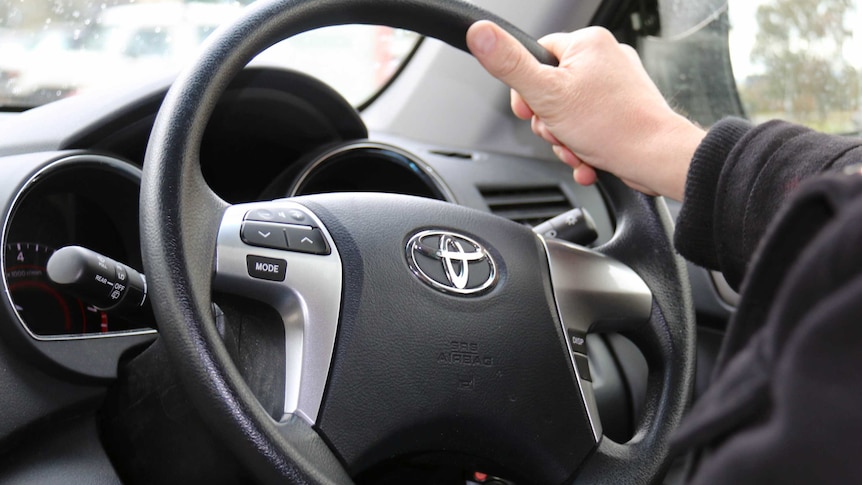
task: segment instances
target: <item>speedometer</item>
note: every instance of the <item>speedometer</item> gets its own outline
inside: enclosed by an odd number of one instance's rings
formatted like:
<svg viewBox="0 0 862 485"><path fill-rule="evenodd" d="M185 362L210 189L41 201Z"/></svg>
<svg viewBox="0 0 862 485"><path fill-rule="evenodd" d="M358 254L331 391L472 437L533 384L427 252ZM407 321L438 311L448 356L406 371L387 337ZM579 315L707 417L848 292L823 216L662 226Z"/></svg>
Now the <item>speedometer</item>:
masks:
<svg viewBox="0 0 862 485"><path fill-rule="evenodd" d="M5 250L6 271L5 276L14 306L19 316L33 334L41 336L76 335L91 333L103 333L111 330L108 315L95 307L67 294L53 286L46 273L47 262L55 249L44 244L29 242L14 242L6 245Z"/></svg>

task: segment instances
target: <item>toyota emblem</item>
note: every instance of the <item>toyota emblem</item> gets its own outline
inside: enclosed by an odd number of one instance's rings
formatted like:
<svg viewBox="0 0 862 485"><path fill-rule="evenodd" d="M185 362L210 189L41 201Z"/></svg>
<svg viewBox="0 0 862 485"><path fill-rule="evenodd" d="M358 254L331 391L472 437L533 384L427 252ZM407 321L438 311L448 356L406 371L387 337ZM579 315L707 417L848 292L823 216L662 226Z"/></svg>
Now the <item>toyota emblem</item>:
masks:
<svg viewBox="0 0 862 485"><path fill-rule="evenodd" d="M406 244L407 261L412 272L426 284L442 292L463 295L478 295L488 290L496 283L497 277L496 264L486 249L476 241L464 235L442 230L425 230L413 235Z"/></svg>

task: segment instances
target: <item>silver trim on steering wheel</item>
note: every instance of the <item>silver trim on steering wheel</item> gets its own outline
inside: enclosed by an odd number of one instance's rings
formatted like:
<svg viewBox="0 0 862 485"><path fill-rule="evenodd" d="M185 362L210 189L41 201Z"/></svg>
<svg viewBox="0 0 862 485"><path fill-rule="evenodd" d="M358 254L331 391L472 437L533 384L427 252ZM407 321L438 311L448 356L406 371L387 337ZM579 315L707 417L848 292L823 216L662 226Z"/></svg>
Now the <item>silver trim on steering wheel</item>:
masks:
<svg viewBox="0 0 862 485"><path fill-rule="evenodd" d="M579 380L582 394L595 439L599 442L603 432L591 380L582 374L577 365L577 358L586 359L585 336L597 324L608 324L610 329L620 329L648 322L652 307L652 294L644 281L632 269L616 260L586 248L559 240L540 237L547 251L553 292L559 317L574 370Z"/></svg>
<svg viewBox="0 0 862 485"><path fill-rule="evenodd" d="M285 339L285 378L284 415L296 414L311 424L316 422L322 401L335 342L342 294L342 270L341 259L329 233L319 219L307 208L298 203L286 200L235 205L228 208L223 217L218 236L214 289L246 297L269 304L280 314L284 325ZM320 231L330 250L326 255L248 245L242 240L241 233L245 215L252 210L266 210L270 212L290 214L294 210L311 219L301 224L309 224ZM280 274L273 278L251 277L248 256L259 259L284 261L286 267L276 269ZM284 227L297 228L292 226L287 222Z"/></svg>

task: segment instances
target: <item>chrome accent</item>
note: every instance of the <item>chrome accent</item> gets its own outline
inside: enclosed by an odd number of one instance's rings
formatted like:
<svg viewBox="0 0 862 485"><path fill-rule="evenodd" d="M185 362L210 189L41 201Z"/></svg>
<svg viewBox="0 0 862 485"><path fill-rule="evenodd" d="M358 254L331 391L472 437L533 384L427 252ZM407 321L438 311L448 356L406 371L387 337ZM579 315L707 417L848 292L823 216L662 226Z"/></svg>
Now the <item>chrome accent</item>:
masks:
<svg viewBox="0 0 862 485"><path fill-rule="evenodd" d="M82 167L88 166L100 169L107 169L136 182L140 185L142 170L126 162L106 156L90 154L80 154L63 157L51 162L31 175L16 193L10 205L10 210L4 216L0 246L5 250L0 251L0 269L4 279L6 272L5 249L7 244L9 227L14 213L18 208L21 199L36 185L59 169L64 169L71 165ZM91 334L42 336L32 332L16 309L7 285L4 283L5 296L14 312L18 322L29 336L35 340L50 342L78 340L88 340L157 334L157 329L144 329Z"/></svg>
<svg viewBox="0 0 862 485"><path fill-rule="evenodd" d="M650 315L652 307L652 294L643 280L630 268L614 259L583 247L555 239L545 239L539 236L547 251L553 293L564 336L572 331L585 336L597 324L608 324L617 329L646 322ZM575 364L572 343L567 336L566 343L574 371L578 378L583 399L596 441L602 438L602 427L591 382L581 378Z"/></svg>
<svg viewBox="0 0 862 485"><path fill-rule="evenodd" d="M406 256L408 265L413 273L422 281L433 288L445 293L452 293L466 296L479 294L491 288L497 281L497 274L496 263L486 249L479 243L465 235L445 230L424 230L413 235L406 244ZM439 260L447 280L442 282L426 272L416 258L421 255L429 258ZM470 263L484 264L488 270L488 277L480 284L472 287L468 287L470 269ZM423 242L435 237L440 237L436 244L427 244ZM462 243L471 246L467 250Z"/></svg>
<svg viewBox="0 0 862 485"><path fill-rule="evenodd" d="M228 208L223 217L217 240L214 289L247 297L270 304L281 315L285 333L285 367L284 416L296 414L311 424L316 422L322 401L333 352L338 323L342 290L342 268L340 256L330 235L320 220L306 206L287 200L234 205ZM331 249L330 255L319 255L258 247L245 244L241 239L240 233L244 216L248 211L262 208L277 210L300 210L309 215L326 239ZM246 260L247 255L287 260L286 279L278 282L249 277Z"/></svg>
<svg viewBox="0 0 862 485"><path fill-rule="evenodd" d="M146 275L142 273L139 273L141 277L143 284L143 290L141 300L138 305L139 307L143 307L146 303L147 299L148 289Z"/></svg>
<svg viewBox="0 0 862 485"><path fill-rule="evenodd" d="M317 156L302 170L289 187L287 195L291 197L301 195L299 191L305 184L308 178L321 166L337 155L357 150L370 149L375 149L392 152L409 160L412 165L407 165L406 168L418 172L429 180L448 202L456 202L455 196L442 179L431 166L412 153L392 145L367 140L365 141L352 142L331 149Z"/></svg>

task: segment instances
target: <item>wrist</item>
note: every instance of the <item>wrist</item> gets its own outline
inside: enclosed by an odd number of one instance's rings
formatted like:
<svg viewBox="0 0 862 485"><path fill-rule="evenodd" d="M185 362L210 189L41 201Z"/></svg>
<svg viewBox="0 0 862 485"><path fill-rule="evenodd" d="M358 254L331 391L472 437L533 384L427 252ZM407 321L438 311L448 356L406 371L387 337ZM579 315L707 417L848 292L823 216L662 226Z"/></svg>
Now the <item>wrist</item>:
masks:
<svg viewBox="0 0 862 485"><path fill-rule="evenodd" d="M650 185L653 191L660 195L679 201L683 200L686 181L693 156L706 135L706 131L679 114L673 113L673 119L656 135L651 152L653 159L647 165L654 168Z"/></svg>

